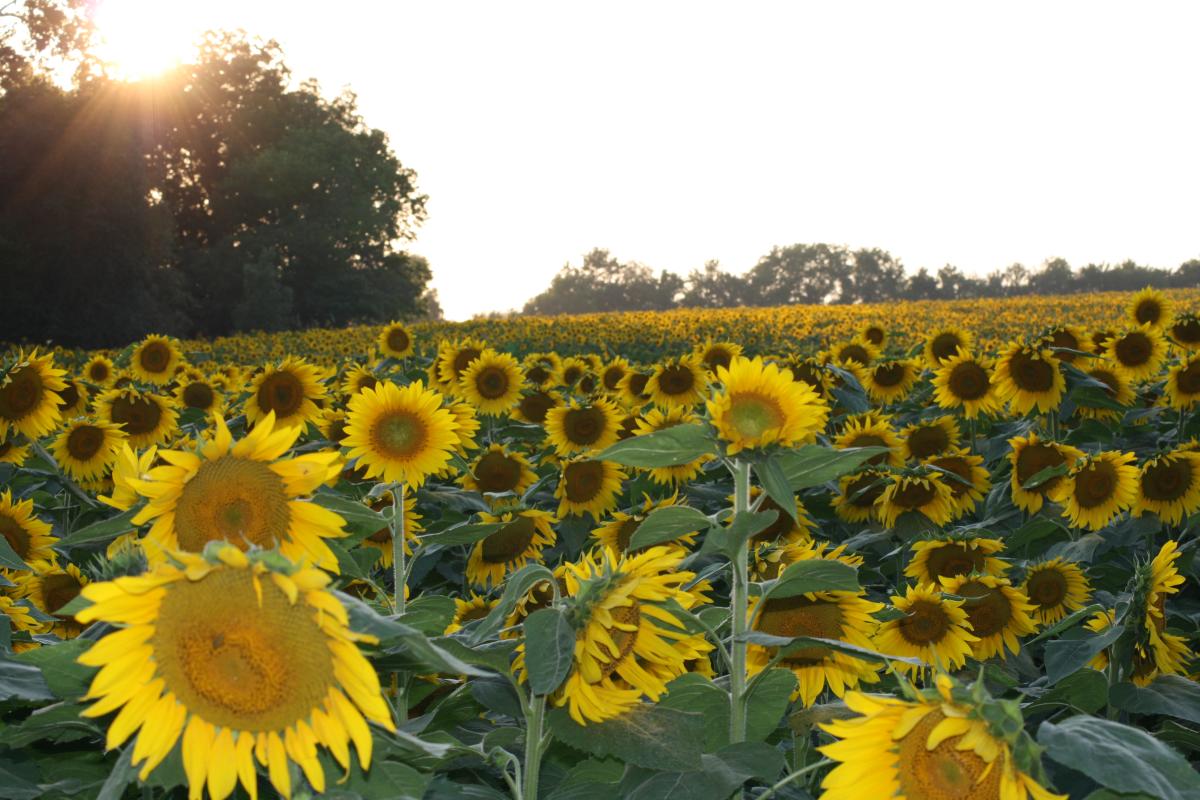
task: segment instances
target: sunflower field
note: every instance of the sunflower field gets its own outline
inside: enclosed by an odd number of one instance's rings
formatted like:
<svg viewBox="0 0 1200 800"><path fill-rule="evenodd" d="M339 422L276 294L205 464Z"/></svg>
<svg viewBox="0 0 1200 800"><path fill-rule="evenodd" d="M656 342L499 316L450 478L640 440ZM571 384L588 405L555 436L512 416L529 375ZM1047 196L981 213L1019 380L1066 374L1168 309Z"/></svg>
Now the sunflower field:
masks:
<svg viewBox="0 0 1200 800"><path fill-rule="evenodd" d="M511 798L515 800L818 798L1181 800L1200 797L1200 599L1195 558L1200 524L1200 291L966 302L617 314L551 319L525 318L263 334L200 342L151 335L118 353L5 347L0 379L0 798Z"/></svg>

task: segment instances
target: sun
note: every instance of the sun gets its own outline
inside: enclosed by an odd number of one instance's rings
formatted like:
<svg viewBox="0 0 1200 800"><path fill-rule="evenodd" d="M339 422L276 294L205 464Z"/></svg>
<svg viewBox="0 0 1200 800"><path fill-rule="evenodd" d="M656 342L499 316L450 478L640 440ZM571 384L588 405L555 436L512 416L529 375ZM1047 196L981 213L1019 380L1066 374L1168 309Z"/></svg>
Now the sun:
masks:
<svg viewBox="0 0 1200 800"><path fill-rule="evenodd" d="M96 55L107 64L117 78L135 81L154 77L187 60L195 50L195 42L203 28L195 4L184 0L100 0L95 4L92 17L97 37Z"/></svg>

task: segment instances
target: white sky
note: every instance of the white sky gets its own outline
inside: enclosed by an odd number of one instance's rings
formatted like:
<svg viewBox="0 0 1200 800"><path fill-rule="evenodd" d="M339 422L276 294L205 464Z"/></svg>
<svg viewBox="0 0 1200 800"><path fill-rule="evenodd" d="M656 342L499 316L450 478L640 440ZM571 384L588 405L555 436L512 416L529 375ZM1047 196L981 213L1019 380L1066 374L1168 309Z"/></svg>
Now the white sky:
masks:
<svg viewBox="0 0 1200 800"><path fill-rule="evenodd" d="M102 25L118 42L115 54L145 51L150 40L180 52L196 32L211 27L237 27L278 40L296 77L316 77L329 94L350 86L368 123L388 132L394 149L430 197L429 218L411 249L427 257L448 318L518 307L544 287L563 264L600 245L618 257L685 274L712 258L741 273L774 245L817 241L887 248L911 270L952 263L972 274L1061 255L1074 264L1129 259L1170 268L1200 254L1200 78L1195 49L1200 3L1006 2L697 3L693 2L395 2L276 0L99 0Z"/></svg>

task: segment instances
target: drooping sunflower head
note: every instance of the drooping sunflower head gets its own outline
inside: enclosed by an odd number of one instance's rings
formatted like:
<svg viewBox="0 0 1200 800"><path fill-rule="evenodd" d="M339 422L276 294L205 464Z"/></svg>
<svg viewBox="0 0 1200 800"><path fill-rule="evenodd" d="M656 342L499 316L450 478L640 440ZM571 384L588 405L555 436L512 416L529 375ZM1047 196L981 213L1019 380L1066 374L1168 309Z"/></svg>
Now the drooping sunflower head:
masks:
<svg viewBox="0 0 1200 800"><path fill-rule="evenodd" d="M324 372L318 367L301 358L288 357L276 365L268 366L252 381L250 397L245 402L244 409L247 419L254 425L269 414L273 414L275 425L282 427L301 427L311 421L315 422L319 418L321 404L325 402Z"/></svg>
<svg viewBox="0 0 1200 800"><path fill-rule="evenodd" d="M972 653L972 646L978 639L973 633L961 600L949 600L933 585L907 587L905 596L892 596L892 605L904 615L888 621L880 626L875 640L878 650L891 654L918 658L927 665L942 670L955 670L961 668ZM903 661L895 665L900 670L911 673L923 668Z"/></svg>
<svg viewBox="0 0 1200 800"><path fill-rule="evenodd" d="M1003 575L1008 568L1007 563L994 556L1004 550L1002 540L985 538L950 537L948 538L914 542L911 547L914 555L905 570L905 575L916 580L921 585L939 585L945 579L971 574Z"/></svg>
<svg viewBox="0 0 1200 800"><path fill-rule="evenodd" d="M410 330L402 323L394 321L383 327L377 341L378 348L384 356L397 359L404 358L414 353L414 341Z"/></svg>
<svg viewBox="0 0 1200 800"><path fill-rule="evenodd" d="M704 370L699 359L692 354L678 358L669 359L656 366L645 387L645 391L659 408L667 409L679 407L690 408L703 399L707 384Z"/></svg>
<svg viewBox="0 0 1200 800"><path fill-rule="evenodd" d="M981 413L992 414L999 412L1002 403L997 388L993 367L988 360L973 356L969 351L960 351L958 355L952 356L935 369L933 381L935 400L940 408L951 410L960 409L966 418L975 420Z"/></svg>
<svg viewBox="0 0 1200 800"><path fill-rule="evenodd" d="M85 699L97 701L82 713L91 718L122 710L109 726L106 747L114 749L140 729L131 757L144 782L182 738L183 767L196 798L206 783L212 800L227 798L239 780L252 797L258 791L254 758L267 767L272 786L286 798L292 790L289 762L296 763L317 793L327 786L316 748L326 747L343 770L350 769L350 743L354 743L362 769L369 767L373 744L367 720L391 731L394 727L375 670L359 651L359 643L376 641L351 630L345 608L328 589L329 577L318 569L279 566L278 557L245 553L227 544L199 554L178 554L179 566L165 562L148 574L84 586L82 596L93 603L75 616L82 623L102 621L119 627L93 644L78 660L99 670Z"/></svg>
<svg viewBox="0 0 1200 800"><path fill-rule="evenodd" d="M1200 315L1193 313L1186 313L1176 317L1169 329L1171 340L1189 352L1193 352L1200 349Z"/></svg>
<svg viewBox="0 0 1200 800"><path fill-rule="evenodd" d="M173 399L149 392L141 392L132 388L108 390L96 398L96 413L99 420L104 423L118 425L126 436L131 447L139 450L165 443L173 437L177 430L178 413Z"/></svg>
<svg viewBox="0 0 1200 800"><path fill-rule="evenodd" d="M1167 329L1171 324L1173 312L1173 305L1169 298L1162 292L1156 289L1147 287L1134 294L1127 307L1127 316L1130 322L1136 326L1146 325L1156 329Z"/></svg>
<svg viewBox="0 0 1200 800"><path fill-rule="evenodd" d="M1011 471L1010 480L1012 499L1018 507L1030 513L1035 513L1040 510L1046 497L1062 482L1062 476L1053 476L1028 489L1024 487L1042 471L1065 466L1069 468L1083 455L1082 451L1072 446L1040 439L1035 431L1026 437L1015 437L1009 440Z"/></svg>
<svg viewBox="0 0 1200 800"><path fill-rule="evenodd" d="M1144 324L1137 327L1126 328L1107 341L1106 356L1134 383L1152 378L1158 373L1166 354L1166 344L1161 332L1156 328Z"/></svg>
<svg viewBox="0 0 1200 800"><path fill-rule="evenodd" d="M879 521L887 528L893 528L901 514L916 512L923 515L936 525L944 525L950 522L956 514L956 505L953 501L950 489L942 475L934 470L896 476L892 483L886 487L876 502Z"/></svg>
<svg viewBox="0 0 1200 800"><path fill-rule="evenodd" d="M947 452L927 459L922 463L943 472L943 479L950 490L951 500L955 507L955 517L970 513L984 497L991 487L992 483L990 475L983 463L983 457L961 448L955 448Z"/></svg>
<svg viewBox="0 0 1200 800"><path fill-rule="evenodd" d="M775 444L787 447L810 442L825 428L829 413L828 405L805 383L794 381L788 371L758 358L748 359L735 357L730 366L716 368L716 379L721 388L707 401L708 415L730 454Z"/></svg>
<svg viewBox="0 0 1200 800"><path fill-rule="evenodd" d="M471 465L469 470L463 472L458 480L464 488L484 494L521 494L538 479L527 457L515 449L494 443L479 455Z"/></svg>
<svg viewBox="0 0 1200 800"><path fill-rule="evenodd" d="M1087 602L1091 591L1085 574L1078 564L1057 557L1050 560L1031 565L1027 569L1022 589L1034 607L1033 616L1042 625L1052 625L1068 615L1083 608Z"/></svg>
<svg viewBox="0 0 1200 800"><path fill-rule="evenodd" d="M1170 368L1165 387L1165 393L1170 406L1181 411L1189 411L1195 408L1200 401L1200 355L1195 355L1185 359Z"/></svg>
<svg viewBox="0 0 1200 800"><path fill-rule="evenodd" d="M104 387L109 387L116 378L116 373L113 361L101 354L96 354L83 367L81 374L85 380L95 386Z"/></svg>
<svg viewBox="0 0 1200 800"><path fill-rule="evenodd" d="M876 363L864 370L864 387L872 400L882 405L901 401L906 397L919 378L919 371L915 362L908 359L896 359Z"/></svg>
<svg viewBox="0 0 1200 800"><path fill-rule="evenodd" d="M1085 454L1049 493L1049 497L1063 507L1063 515L1074 526L1094 531L1102 529L1120 514L1131 507L1137 498L1138 474L1134 454L1111 451L1105 451L1095 455Z"/></svg>
<svg viewBox="0 0 1200 800"><path fill-rule="evenodd" d="M1175 565L1181 554L1177 541L1167 540L1152 561L1139 567L1135 578L1143 589L1134 594L1145 598L1145 606L1140 611L1137 626L1132 679L1135 684L1146 686L1158 675L1185 674L1189 664L1195 657L1185 636L1168 630L1166 602L1169 597L1179 592L1185 580Z"/></svg>
<svg viewBox="0 0 1200 800"><path fill-rule="evenodd" d="M901 466L903 462L903 444L891 424L889 417L869 414L849 417L844 421L842 430L833 440L832 445L838 449L862 447L886 447L889 451L871 457L866 463L873 465Z"/></svg>
<svg viewBox="0 0 1200 800"><path fill-rule="evenodd" d="M1036 626L1030 614L1036 609L1021 589L1013 586L1007 578L988 575L964 575L942 580L944 591L963 598L963 606L973 635L979 640L971 644L974 658L981 661L996 656L1005 661L1008 653L1018 654L1020 650L1019 638L1036 632Z"/></svg>
<svg viewBox="0 0 1200 800"><path fill-rule="evenodd" d="M959 427L952 416L945 415L911 424L900 431L900 437L903 443L903 452L906 460L921 461L956 448L960 441Z"/></svg>
<svg viewBox="0 0 1200 800"><path fill-rule="evenodd" d="M1061 402L1065 384L1060 361L1047 350L1037 346L1013 342L1004 349L997 363L996 372L996 386L1000 397L1008 402L1014 413L1025 414L1036 409L1038 413L1046 413L1057 408Z"/></svg>
<svg viewBox="0 0 1200 800"><path fill-rule="evenodd" d="M36 348L27 355L22 351L0 365L0 437L14 430L34 441L54 429L62 417L60 409L61 398L58 393L66 388L65 371L54 366L52 354L38 356Z"/></svg>
<svg viewBox="0 0 1200 800"><path fill-rule="evenodd" d="M559 500L558 516L590 514L596 520L615 508L625 477L624 472L616 463L585 458L576 458L563 463L560 477L554 494Z"/></svg>
<svg viewBox="0 0 1200 800"><path fill-rule="evenodd" d="M938 329L927 336L924 346L924 355L926 363L930 369L937 370L951 360L969 353L974 348L974 337L970 332L956 327Z"/></svg>
<svg viewBox="0 0 1200 800"><path fill-rule="evenodd" d="M1148 460L1141 466L1138 481L1138 495L1134 508L1135 514L1140 515L1147 512L1155 513L1165 524L1178 525L1185 518L1200 509L1200 453L1189 451L1175 451Z"/></svg>
<svg viewBox="0 0 1200 800"><path fill-rule="evenodd" d="M363 391L351 398L343 446L350 448L349 457L366 467L366 478L381 477L389 483L399 482L419 487L428 476L444 468L459 442L457 434L459 424L452 413L442 407L442 396L417 381L402 388L389 381Z"/></svg>
<svg viewBox="0 0 1200 800"><path fill-rule="evenodd" d="M711 373L715 374L718 368L729 368L734 359L742 354L742 347L738 344L732 342L716 340L709 338L703 344L696 348L696 354L705 368Z"/></svg>
<svg viewBox="0 0 1200 800"><path fill-rule="evenodd" d="M597 398L584 403L571 399L568 404L550 409L547 413L545 420L548 441L553 445L557 453L564 456L579 453L600 451L617 441L618 431L622 416L617 407L607 399Z"/></svg>
<svg viewBox="0 0 1200 800"><path fill-rule="evenodd" d="M483 351L461 374L457 389L458 395L477 408L481 413L494 416L507 413L521 400L524 378L520 363L509 353L499 353L489 348Z"/></svg>
<svg viewBox="0 0 1200 800"><path fill-rule="evenodd" d="M67 424L56 438L51 448L57 462L73 479L85 481L97 480L106 474L115 461L125 437L118 424L80 418Z"/></svg>
<svg viewBox="0 0 1200 800"><path fill-rule="evenodd" d="M1019 712L990 698L981 687L961 687L945 675L938 675L936 688L914 693L912 699L872 696L853 691L846 693L845 703L857 716L821 725L838 740L819 749L821 753L839 763L823 780L821 800L858 800L862 798L900 798L938 800L1067 800L1066 795L1055 795L1045 788L1036 745L1026 732Z"/></svg>
<svg viewBox="0 0 1200 800"><path fill-rule="evenodd" d="M552 525L556 520L551 513L532 509L503 512L497 515L480 513L480 521L486 524L490 523L501 524L500 528L474 545L468 558L465 577L474 585L485 588L502 585L507 576L531 563L540 562L543 548L553 546L556 538Z"/></svg>
<svg viewBox="0 0 1200 800"><path fill-rule="evenodd" d="M18 557L28 565L54 563L54 554L51 548L58 539L51 534L52 527L35 516L33 501L29 499L13 501L12 490L5 490L0 496L0 534Z"/></svg>
<svg viewBox="0 0 1200 800"><path fill-rule="evenodd" d="M153 334L148 336L134 348L130 357L129 370L137 380L158 385L169 383L175 376L177 367L183 363L183 356L176 341L168 337Z"/></svg>

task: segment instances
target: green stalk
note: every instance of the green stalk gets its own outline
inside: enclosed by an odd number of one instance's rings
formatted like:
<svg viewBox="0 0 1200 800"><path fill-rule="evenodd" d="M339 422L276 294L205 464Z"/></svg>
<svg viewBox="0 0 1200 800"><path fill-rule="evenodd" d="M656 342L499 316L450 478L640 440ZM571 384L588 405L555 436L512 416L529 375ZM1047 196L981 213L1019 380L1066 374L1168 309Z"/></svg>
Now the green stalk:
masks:
<svg viewBox="0 0 1200 800"><path fill-rule="evenodd" d="M746 632L747 625L748 585L748 539L740 542L731 563L731 593L730 694L730 743L738 743L746 740L746 710L745 705L746 683L746 661L747 645L745 641L740 641ZM738 461L733 464L734 488L734 520L750 511L750 477L751 469L748 463Z"/></svg>
<svg viewBox="0 0 1200 800"><path fill-rule="evenodd" d="M544 695L531 696L530 704L526 714L525 752L522 797L526 800L537 800L541 758L543 749L543 727L546 699Z"/></svg>
<svg viewBox="0 0 1200 800"><path fill-rule="evenodd" d="M394 601L393 606L397 615L406 613L405 587L407 568L404 544L404 506L403 499L404 485L400 483L394 483L391 488L393 499L393 515L389 526L392 538L393 556L394 591Z"/></svg>

